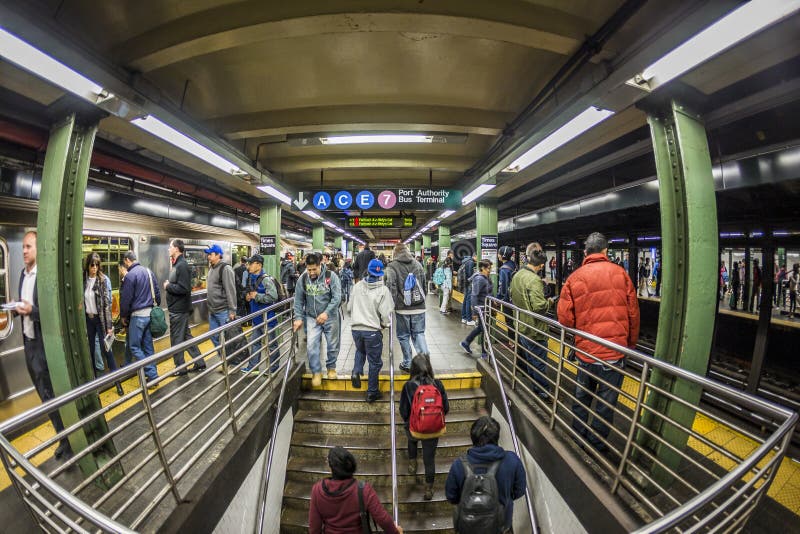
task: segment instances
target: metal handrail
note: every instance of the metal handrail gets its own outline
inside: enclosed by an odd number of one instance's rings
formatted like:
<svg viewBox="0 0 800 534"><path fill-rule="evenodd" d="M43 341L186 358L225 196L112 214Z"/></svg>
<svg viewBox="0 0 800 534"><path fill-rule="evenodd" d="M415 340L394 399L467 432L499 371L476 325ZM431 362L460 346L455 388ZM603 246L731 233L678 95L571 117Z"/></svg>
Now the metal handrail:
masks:
<svg viewBox="0 0 800 534"><path fill-rule="evenodd" d="M507 420L509 426L514 449L517 456L521 459L523 458L519 444L510 408L510 402L506 394L504 385L494 352L494 348L489 341L489 331L484 316L485 311L483 306L476 306L477 314L484 332L484 342L489 352L488 352L497 380ZM538 534L539 531L532 499L527 482L525 488L525 494L528 514L531 525L531 529L532 534Z"/></svg>
<svg viewBox="0 0 800 534"><path fill-rule="evenodd" d="M391 312L389 322L389 353L390 395L389 403L390 423L390 440L392 475L392 499L393 517L395 524L399 524L399 506L396 456L396 422L394 405L395 401L394 397L395 393L394 358L394 337L395 319L394 312Z"/></svg>
<svg viewBox="0 0 800 534"><path fill-rule="evenodd" d="M691 521L690 532L712 524L715 531L733 530L743 523L766 492L788 447L798 415L788 409L629 348L615 344L591 334L566 327L547 317L489 297L481 315L502 395L504 382L511 382L511 388L530 394L530 400L542 410L552 429L557 426L573 439L606 470L612 494L624 489L645 506L657 518L637 531L644 533L662 532ZM616 461L596 452L586 438L572 428L570 413L578 398L573 394L579 387L576 376L577 365L568 361L566 353L571 349L591 363L608 365L580 348L568 336L586 339L624 355L626 360L635 363L635 373L619 368L629 387L616 387L584 368L597 382L614 389L620 400L612 406L591 391L589 400L610 410L622 427L609 423L611 433L607 439L595 433L595 438L619 455ZM669 387L651 382L655 371L664 376L692 384L706 394L729 400L754 412L772 433L764 438L702 407L691 404L671 391ZM749 455L728 451L680 421L673 419L654 402L653 398L660 398L717 422L756 443ZM552 390L552 402L541 401L518 376L528 374L533 378L533 366L526 361L520 365L515 345L511 351L504 344L522 338L543 348L548 355L543 360L546 372L555 373L555 379L545 374L544 379ZM720 476L720 468L707 459L661 440L660 434L649 427L646 417L698 441L700 445L734 466ZM687 480L642 443L648 439L659 440L662 447L693 469L695 480ZM519 331L519 317L528 317L540 323L540 327L525 325L535 340ZM655 467L667 475L661 481L647 473ZM657 490L667 504L656 502L648 488ZM696 483L701 476L711 480L707 485ZM548 340L558 344L557 352L549 347ZM587 420L583 430L594 432ZM624 445L616 450L614 442L624 441ZM500 364L496 351L506 360ZM597 412L585 407L595 419ZM626 404L630 411L621 408L619 404Z"/></svg>
<svg viewBox="0 0 800 534"><path fill-rule="evenodd" d="M291 327L293 316L292 298L280 302L94 380L0 424L0 457L14 485L36 521L46 530L73 531L132 532L139 527L170 493L178 504L182 497L180 485L191 472L193 478L200 474L192 469L209 448L219 443L226 432L239 433L239 423L255 414L251 408L280 375L269 370L274 365L285 365L283 387L294 355ZM18 450L8 436L30 422L40 420L54 411L64 408L84 397L108 389L113 383L139 376L139 387L82 418L44 442L25 451ZM143 369L199 345L215 335L220 335L220 345L175 368L181 370L216 353L221 359L207 364L207 370L178 383L167 392L152 394L147 388L165 380L172 371L147 383ZM50 447L96 420L121 410L113 420L115 426L76 453L46 474L32 465L33 458L48 453ZM260 343L266 370L258 372L265 382L237 372L248 363L253 345ZM76 482L75 469L63 480L58 478L77 465L92 459L91 455L102 450L105 458ZM149 430L135 429L136 435L126 439L124 448L118 451L107 446L138 422L143 420ZM263 317L263 326L249 332L242 331L243 323ZM159 482L148 504L142 509L140 495ZM177 414L190 408L193 416L186 422L176 420ZM238 339L243 346L231 353L228 345ZM92 487L92 501L83 500L81 493ZM119 490L132 483L127 500ZM132 408L127 405L136 399L142 403ZM235 365L231 360L238 355L242 361ZM223 373L218 379L212 372L216 369ZM153 450L142 449L150 440ZM185 441L182 445L176 439L183 436ZM287 342L292 348L284 353ZM282 402L283 388L277 401ZM182 457L191 450L190 458ZM103 490L97 495L98 484Z"/></svg>

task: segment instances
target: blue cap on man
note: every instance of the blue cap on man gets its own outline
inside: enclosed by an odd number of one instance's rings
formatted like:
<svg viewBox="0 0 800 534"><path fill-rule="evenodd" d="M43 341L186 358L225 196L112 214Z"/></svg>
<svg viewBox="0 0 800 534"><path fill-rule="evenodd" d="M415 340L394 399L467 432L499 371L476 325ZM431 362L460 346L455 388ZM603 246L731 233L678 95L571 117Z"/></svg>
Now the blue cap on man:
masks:
<svg viewBox="0 0 800 534"><path fill-rule="evenodd" d="M380 260L376 259L372 259L368 265L368 273L373 276L380 277L384 276L384 265Z"/></svg>
<svg viewBox="0 0 800 534"><path fill-rule="evenodd" d="M204 253L207 254L215 253L219 255L223 255L224 254L222 249L220 245L216 244L211 244L208 248L204 250Z"/></svg>

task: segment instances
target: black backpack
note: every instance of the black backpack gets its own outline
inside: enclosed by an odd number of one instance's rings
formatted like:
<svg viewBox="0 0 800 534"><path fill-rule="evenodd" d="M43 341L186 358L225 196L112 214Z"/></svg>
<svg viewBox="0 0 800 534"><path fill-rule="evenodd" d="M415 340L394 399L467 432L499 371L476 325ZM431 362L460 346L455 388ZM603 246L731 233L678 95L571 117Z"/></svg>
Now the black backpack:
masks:
<svg viewBox="0 0 800 534"><path fill-rule="evenodd" d="M274 277L270 275L265 273L259 277L256 281L254 285L254 290L257 290L258 286L261 285L262 281L267 278L271 281L276 290L278 297L276 302L280 302L287 299L287 294L285 289L281 283Z"/></svg>
<svg viewBox="0 0 800 534"><path fill-rule="evenodd" d="M495 461L490 464L479 464L471 465L466 456L462 456L460 460L463 466L465 477L459 502L454 511L454 528L457 533L465 534L484 533L488 534L501 533L505 530L505 510L499 499L499 492L496 475L502 460ZM483 474L476 474L474 467L484 467L487 471Z"/></svg>

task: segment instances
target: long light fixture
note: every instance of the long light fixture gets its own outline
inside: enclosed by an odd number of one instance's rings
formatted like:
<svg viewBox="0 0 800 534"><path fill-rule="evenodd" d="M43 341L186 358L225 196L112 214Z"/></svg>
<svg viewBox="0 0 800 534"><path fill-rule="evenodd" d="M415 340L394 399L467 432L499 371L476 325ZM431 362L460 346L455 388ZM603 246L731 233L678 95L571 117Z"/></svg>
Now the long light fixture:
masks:
<svg viewBox="0 0 800 534"><path fill-rule="evenodd" d="M441 219L445 219L454 214L455 212L455 210L445 210L440 216Z"/></svg>
<svg viewBox="0 0 800 534"><path fill-rule="evenodd" d="M479 185L473 190L468 194L462 198L462 205L466 205L472 202L486 193L495 187L495 184L484 184Z"/></svg>
<svg viewBox="0 0 800 534"><path fill-rule="evenodd" d="M353 144L382 143L433 143L433 136L404 134L393 134L391 135L358 135L342 136L320 137L320 143L328 145Z"/></svg>
<svg viewBox="0 0 800 534"><path fill-rule="evenodd" d="M131 121L131 123L148 132L225 172L231 174L242 174L243 172L239 167L215 153L206 147L151 115L142 118L138 118Z"/></svg>
<svg viewBox="0 0 800 534"><path fill-rule="evenodd" d="M257 186L258 189L283 202L287 204L291 204L291 197L273 187L269 185L263 185L261 186Z"/></svg>
<svg viewBox="0 0 800 534"><path fill-rule="evenodd" d="M330 221L326 220L322 220L324 225L329 227L330 228L336 228L336 225Z"/></svg>
<svg viewBox="0 0 800 534"><path fill-rule="evenodd" d="M321 220L322 218L323 217L316 212L309 210L305 210L301 212L312 218L317 220Z"/></svg>
<svg viewBox="0 0 800 534"><path fill-rule="evenodd" d="M744 40L800 10L800 0L751 0L685 42L648 67L641 73L651 90L675 78Z"/></svg>
<svg viewBox="0 0 800 534"><path fill-rule="evenodd" d="M100 85L80 74L0 27L0 56L28 71L68 91L94 103L99 99L109 96Z"/></svg>
<svg viewBox="0 0 800 534"><path fill-rule="evenodd" d="M531 148L507 167L503 172L519 172L598 124L614 114L613 111L590 107L578 115Z"/></svg>

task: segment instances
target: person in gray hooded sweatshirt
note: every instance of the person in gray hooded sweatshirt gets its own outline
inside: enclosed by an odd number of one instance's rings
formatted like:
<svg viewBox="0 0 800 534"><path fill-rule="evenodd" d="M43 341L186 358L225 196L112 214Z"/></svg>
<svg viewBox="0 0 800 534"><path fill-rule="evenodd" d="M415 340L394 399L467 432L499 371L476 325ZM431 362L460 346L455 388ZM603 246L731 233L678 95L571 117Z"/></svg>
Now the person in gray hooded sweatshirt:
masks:
<svg viewBox="0 0 800 534"><path fill-rule="evenodd" d="M378 387L378 375L382 367L383 336L381 330L388 326L394 304L390 290L383 284L384 266L380 260L372 259L368 265L366 278L361 280L355 285L348 306L351 318L351 330L356 348L355 363L351 379L354 388L360 389L365 360L369 360L368 386L366 398L367 402L373 402L381 397Z"/></svg>
<svg viewBox="0 0 800 534"><path fill-rule="evenodd" d="M416 261L405 243L399 243L394 247L393 256L393 261L389 263L386 269L386 284L394 298L396 313L396 326L397 338L402 350L403 358L399 366L400 370L409 372L412 357L411 344L412 341L417 353L429 353L425 336L425 316L426 308L424 300L417 304L406 305L404 301L404 287L406 279L410 273L416 277L419 287L424 288L426 284L424 270L420 263Z"/></svg>
<svg viewBox="0 0 800 534"><path fill-rule="evenodd" d="M223 251L220 245L212 244L204 251L207 255L211 267L207 275L207 304L209 315L209 330L213 330L235 319L237 308L237 294L234 270L230 265L223 261ZM220 345L218 334L211 337L213 343L218 349Z"/></svg>

